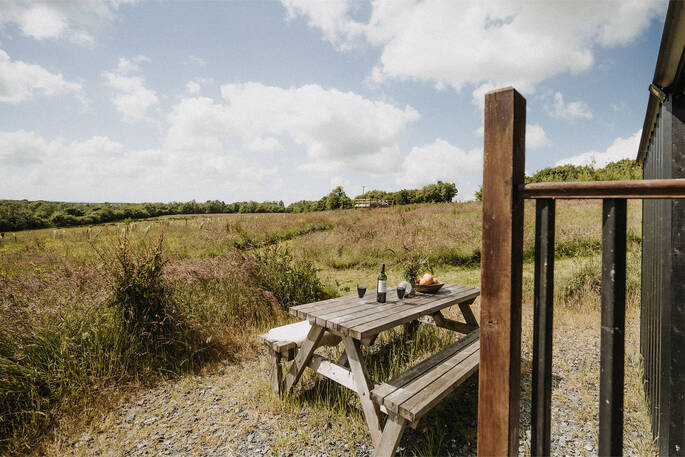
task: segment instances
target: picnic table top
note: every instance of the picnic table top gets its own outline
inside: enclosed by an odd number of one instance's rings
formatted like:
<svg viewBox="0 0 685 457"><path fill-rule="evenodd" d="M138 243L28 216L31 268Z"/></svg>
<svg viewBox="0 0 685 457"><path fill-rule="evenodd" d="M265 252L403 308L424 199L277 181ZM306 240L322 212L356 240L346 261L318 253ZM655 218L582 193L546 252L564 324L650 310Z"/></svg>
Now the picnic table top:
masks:
<svg viewBox="0 0 685 457"><path fill-rule="evenodd" d="M335 332L361 341L369 338L383 331L417 319L423 316L433 314L445 308L462 303L470 304L480 293L479 289L471 287L452 284L445 284L437 294L416 293L415 297L410 298L406 297L399 303L394 288L388 288L387 303L376 303L374 292L370 290L363 299L359 299L357 295L349 295L332 299L296 306L290 308L291 314Z"/></svg>

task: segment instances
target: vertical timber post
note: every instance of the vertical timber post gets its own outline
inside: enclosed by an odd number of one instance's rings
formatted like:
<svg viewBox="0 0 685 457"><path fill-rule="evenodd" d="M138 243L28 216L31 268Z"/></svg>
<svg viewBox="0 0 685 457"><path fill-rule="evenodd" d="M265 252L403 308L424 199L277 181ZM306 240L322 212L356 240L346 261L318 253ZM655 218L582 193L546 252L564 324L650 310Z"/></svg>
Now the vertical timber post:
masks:
<svg viewBox="0 0 685 457"><path fill-rule="evenodd" d="M478 438L478 456L518 456L518 443L520 380L522 258L524 205L518 194L518 187L524 183L525 150L526 101L513 87L488 92L485 97L484 130L483 223L481 273L481 319L479 383Z"/></svg>

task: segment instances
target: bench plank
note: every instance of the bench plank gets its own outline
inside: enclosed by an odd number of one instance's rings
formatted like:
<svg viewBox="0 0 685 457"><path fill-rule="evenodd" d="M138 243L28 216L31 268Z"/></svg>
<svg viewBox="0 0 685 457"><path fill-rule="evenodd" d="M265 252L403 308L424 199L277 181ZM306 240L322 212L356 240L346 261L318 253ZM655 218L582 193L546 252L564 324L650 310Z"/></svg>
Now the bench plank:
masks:
<svg viewBox="0 0 685 457"><path fill-rule="evenodd" d="M396 390L407 384L444 360L450 357L463 348L477 340L479 337L479 330L476 330L465 337L444 348L439 352L412 367L396 377L386 382L375 388L372 392L372 398L379 404L383 403L384 398L391 394Z"/></svg>
<svg viewBox="0 0 685 457"><path fill-rule="evenodd" d="M383 404L391 411L397 414L401 414L402 409L406 409L405 405L410 402L414 396L425 393L429 390L434 390L432 384L445 375L445 374L461 364L470 356L479 350L479 342L476 341L463 348L419 376L404 386L398 389L383 400ZM412 417L407 419L413 421ZM413 411L409 408L408 411Z"/></svg>
<svg viewBox="0 0 685 457"><path fill-rule="evenodd" d="M357 393L357 387L355 383L354 377L350 369L348 369L329 360L324 357L314 353L308 366L318 373Z"/></svg>
<svg viewBox="0 0 685 457"><path fill-rule="evenodd" d="M404 403L400 407L400 414L408 420L415 423L436 404L452 392L472 374L478 369L480 356L480 348L470 355L462 362L455 366L434 382Z"/></svg>
<svg viewBox="0 0 685 457"><path fill-rule="evenodd" d="M258 336L258 341L268 347L274 352L281 353L286 353L290 350L296 348L297 346L295 342L288 341L274 340L269 337L268 334L262 334Z"/></svg>

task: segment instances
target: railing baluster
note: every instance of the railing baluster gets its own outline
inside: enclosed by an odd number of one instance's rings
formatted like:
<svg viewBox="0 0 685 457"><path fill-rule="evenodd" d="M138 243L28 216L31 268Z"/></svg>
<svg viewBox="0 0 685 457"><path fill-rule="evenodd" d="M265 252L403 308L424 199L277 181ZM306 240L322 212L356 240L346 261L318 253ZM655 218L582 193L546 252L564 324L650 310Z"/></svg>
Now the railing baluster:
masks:
<svg viewBox="0 0 685 457"><path fill-rule="evenodd" d="M555 219L555 199L537 199L536 205L535 259L534 292L534 325L532 383L532 410L531 455L536 456L550 456L551 416L552 351L553 341L553 298Z"/></svg>
<svg viewBox="0 0 685 457"><path fill-rule="evenodd" d="M624 388L624 345L625 311L626 255L626 199L604 199L603 204L602 284L601 291L601 343L600 376L599 435L599 456L623 456L623 410Z"/></svg>

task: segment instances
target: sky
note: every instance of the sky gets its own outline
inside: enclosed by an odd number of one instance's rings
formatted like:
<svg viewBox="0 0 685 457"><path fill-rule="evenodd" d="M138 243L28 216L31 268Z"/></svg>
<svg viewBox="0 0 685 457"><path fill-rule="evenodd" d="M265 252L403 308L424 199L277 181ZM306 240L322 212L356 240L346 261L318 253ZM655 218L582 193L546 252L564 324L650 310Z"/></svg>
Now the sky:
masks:
<svg viewBox="0 0 685 457"><path fill-rule="evenodd" d="M471 200L482 181L484 94L491 90L513 85L527 100L526 173L561 164L603 164L636 155L667 6L666 0L568 1L496 0L384 0L178 1L94 0L26 1L0 0L0 198L83 202L206 201L292 201L318 199L340 184L351 198L369 189L395 190L420 187L441 180L457 184L457 200Z"/></svg>

